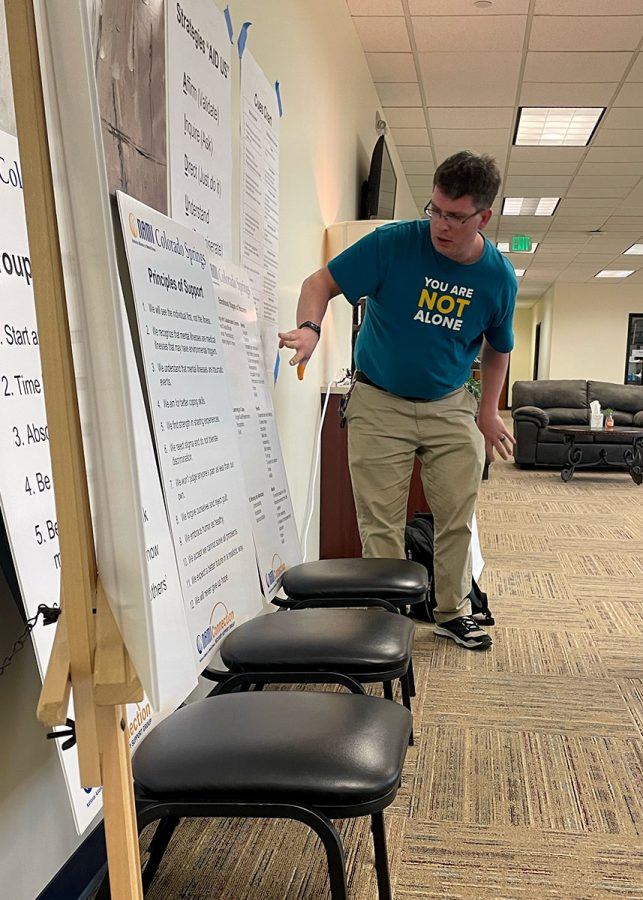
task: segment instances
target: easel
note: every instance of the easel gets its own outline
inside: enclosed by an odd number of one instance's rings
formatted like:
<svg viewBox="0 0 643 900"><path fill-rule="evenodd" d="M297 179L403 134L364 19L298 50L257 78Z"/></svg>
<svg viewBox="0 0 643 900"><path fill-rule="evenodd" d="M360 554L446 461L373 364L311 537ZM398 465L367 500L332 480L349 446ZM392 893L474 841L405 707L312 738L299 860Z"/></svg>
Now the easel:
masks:
<svg viewBox="0 0 643 900"><path fill-rule="evenodd" d="M32 268L61 553L61 615L36 715L46 725L65 725L70 692L73 687L81 782L84 787L103 785L104 817L112 900L136 900L143 897L130 758L124 704L143 699L143 692L113 617L98 576L78 406L53 189L33 4L32 0L4 0L20 155L25 178L24 195Z"/></svg>

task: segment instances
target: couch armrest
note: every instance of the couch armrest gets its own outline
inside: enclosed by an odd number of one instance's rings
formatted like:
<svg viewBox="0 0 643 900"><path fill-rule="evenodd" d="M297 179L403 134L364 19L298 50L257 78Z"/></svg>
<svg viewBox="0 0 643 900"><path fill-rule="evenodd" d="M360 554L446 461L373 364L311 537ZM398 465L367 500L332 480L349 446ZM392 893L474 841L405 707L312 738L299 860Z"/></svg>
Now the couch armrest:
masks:
<svg viewBox="0 0 643 900"><path fill-rule="evenodd" d="M525 421L532 422L541 427L547 426L549 422L549 416L545 411L539 408L531 406L523 406L512 411L512 416L515 421Z"/></svg>
<svg viewBox="0 0 643 900"><path fill-rule="evenodd" d="M635 413L633 417L633 426L643 428L643 410Z"/></svg>

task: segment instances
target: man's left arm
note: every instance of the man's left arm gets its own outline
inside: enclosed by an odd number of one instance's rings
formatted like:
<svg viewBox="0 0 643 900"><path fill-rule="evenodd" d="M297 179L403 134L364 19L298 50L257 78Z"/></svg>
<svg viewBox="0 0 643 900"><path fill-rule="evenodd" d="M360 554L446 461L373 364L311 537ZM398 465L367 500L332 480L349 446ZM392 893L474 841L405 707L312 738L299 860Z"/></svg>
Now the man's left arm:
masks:
<svg viewBox="0 0 643 900"><path fill-rule="evenodd" d="M498 411L498 406L500 395L506 376L510 354L496 351L485 338L483 342L481 357L481 378L482 390L477 419L477 424L485 439L485 448L487 459L492 463L495 449L503 459L508 459L511 455L515 440L506 427Z"/></svg>

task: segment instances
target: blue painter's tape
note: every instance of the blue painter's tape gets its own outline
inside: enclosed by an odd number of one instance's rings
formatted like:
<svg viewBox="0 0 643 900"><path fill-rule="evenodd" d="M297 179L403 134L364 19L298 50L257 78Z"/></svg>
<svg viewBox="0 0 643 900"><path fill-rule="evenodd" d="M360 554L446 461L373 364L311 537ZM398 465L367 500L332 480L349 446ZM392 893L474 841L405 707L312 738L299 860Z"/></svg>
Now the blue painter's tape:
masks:
<svg viewBox="0 0 643 900"><path fill-rule="evenodd" d="M283 115L283 111L282 102L280 94L280 85L279 81L275 81L275 89L278 106L279 114L280 119Z"/></svg>
<svg viewBox="0 0 643 900"><path fill-rule="evenodd" d="M233 41L234 31L231 18L230 12L228 6L226 6L223 12L225 19L229 36L230 42L232 45Z"/></svg>
<svg viewBox="0 0 643 900"><path fill-rule="evenodd" d="M247 39L247 32L252 23L250 22L244 22L241 29L237 43L238 47L239 57L241 59L245 50L246 43Z"/></svg>
<svg viewBox="0 0 643 900"><path fill-rule="evenodd" d="M274 384L276 385L279 373L280 363L280 355L277 351L273 374L274 376Z"/></svg>

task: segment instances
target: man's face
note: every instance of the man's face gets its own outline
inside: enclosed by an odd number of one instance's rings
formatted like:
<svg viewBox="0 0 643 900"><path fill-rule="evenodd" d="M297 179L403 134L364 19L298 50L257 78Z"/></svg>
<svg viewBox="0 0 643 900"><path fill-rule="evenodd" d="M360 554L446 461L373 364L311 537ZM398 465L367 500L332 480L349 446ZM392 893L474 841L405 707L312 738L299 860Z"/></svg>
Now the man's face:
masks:
<svg viewBox="0 0 643 900"><path fill-rule="evenodd" d="M480 210L476 207L471 196L467 195L454 200L442 193L438 187L434 187L431 197L432 212L430 230L433 246L440 253L456 261L467 261L475 251L477 234L485 227L491 217L491 209ZM457 222L446 219L441 214L457 217Z"/></svg>

